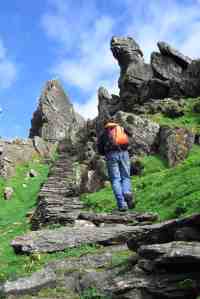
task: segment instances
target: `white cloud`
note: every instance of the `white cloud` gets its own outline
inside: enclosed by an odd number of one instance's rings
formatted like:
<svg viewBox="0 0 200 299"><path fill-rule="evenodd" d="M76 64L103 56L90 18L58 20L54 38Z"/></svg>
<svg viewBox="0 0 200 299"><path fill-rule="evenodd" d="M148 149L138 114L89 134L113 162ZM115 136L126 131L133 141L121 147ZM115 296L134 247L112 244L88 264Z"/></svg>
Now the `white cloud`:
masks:
<svg viewBox="0 0 200 299"><path fill-rule="evenodd" d="M7 53L6 49L3 44L3 42L0 38L0 88L6 88L10 87L15 80L16 78L17 72L16 65L7 57Z"/></svg>
<svg viewBox="0 0 200 299"><path fill-rule="evenodd" d="M84 116L85 119L92 119L96 117L98 112L98 107L97 109L98 104L98 100L97 95L98 90L96 89L87 101L83 103L78 102L74 102L74 107L77 112L83 116ZM107 81L100 81L98 87L103 86L108 90L110 94L118 94L119 92L119 90L115 82L115 77L113 80Z"/></svg>
<svg viewBox="0 0 200 299"><path fill-rule="evenodd" d="M198 33L199 29L199 5L194 2L189 3L171 0L161 1L155 1L151 0L147 2L143 0L137 2L137 4L128 0L124 0L127 1L127 7L129 12L129 16L133 21L128 26L126 30L127 35L133 33L135 38L139 43L144 53L145 59L148 60L151 52L157 50L156 43L159 41L165 41L169 43L174 47L188 55L193 56L199 53ZM194 41L196 36L196 44Z"/></svg>

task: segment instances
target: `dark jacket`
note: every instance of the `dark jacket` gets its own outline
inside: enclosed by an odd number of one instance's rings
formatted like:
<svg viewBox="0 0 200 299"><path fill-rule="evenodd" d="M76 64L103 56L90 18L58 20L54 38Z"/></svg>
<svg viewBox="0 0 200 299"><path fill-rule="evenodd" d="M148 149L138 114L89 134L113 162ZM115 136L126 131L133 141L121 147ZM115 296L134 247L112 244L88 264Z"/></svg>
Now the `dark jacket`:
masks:
<svg viewBox="0 0 200 299"><path fill-rule="evenodd" d="M97 149L99 154L101 155L105 155L110 152L113 151L121 151L126 150L128 149L128 145L114 145L110 139L108 134L108 130L106 129L105 128L103 132L99 137L97 143ZM128 132L124 129L127 134Z"/></svg>

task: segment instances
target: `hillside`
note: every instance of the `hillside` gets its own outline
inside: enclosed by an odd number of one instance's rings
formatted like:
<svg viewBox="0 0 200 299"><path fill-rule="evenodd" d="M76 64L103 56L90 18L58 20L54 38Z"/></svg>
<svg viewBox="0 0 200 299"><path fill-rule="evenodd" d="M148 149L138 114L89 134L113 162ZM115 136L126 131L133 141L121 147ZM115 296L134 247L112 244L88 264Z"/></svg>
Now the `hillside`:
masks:
<svg viewBox="0 0 200 299"><path fill-rule="evenodd" d="M200 163L199 159L200 155L200 146L195 145L186 160L174 168L167 167L166 162L156 155L152 155L140 159L144 167L143 174L140 176L132 177L132 187L136 196L136 202L137 202L135 210L142 212L155 212L159 214L159 220L165 220L180 217L187 216L197 212L200 208L200 203L199 199L200 193ZM83 195L82 199L89 209L95 210L97 212L111 212L116 206L110 186L92 194Z"/></svg>
<svg viewBox="0 0 200 299"><path fill-rule="evenodd" d="M42 91L37 108L33 115L30 132L31 140L2 143L0 162L2 173L7 175L0 182L0 191L2 202L2 208L0 213L1 245L0 257L1 271L0 297L11 299L59 298L64 299L120 298L157 299L197 299L200 294L200 215L199 211L200 177L200 120L200 90L199 79L200 69L199 60L193 60L174 49L165 42L157 42L159 52L152 52L150 64L144 62L142 49L132 37L112 37L111 42L111 50L120 67L119 87L120 91L119 95L111 95L103 86L98 89L98 116L92 120L85 121L76 112L58 80L49 80ZM123 126L129 133L129 150L131 166L133 172L132 185L136 200L136 207L125 212L116 211L116 205L108 178L105 158L98 153L96 144L104 125L110 118ZM24 145L31 146L31 161L24 163ZM15 160L6 153L20 144L19 153ZM13 194L9 200L4 200L5 186L13 187ZM7 168L11 160L18 165L9 179ZM36 147L40 143L41 156L38 147L32 154L32 146ZM51 148L57 148L56 154L49 153ZM32 170L31 176L26 174Z"/></svg>

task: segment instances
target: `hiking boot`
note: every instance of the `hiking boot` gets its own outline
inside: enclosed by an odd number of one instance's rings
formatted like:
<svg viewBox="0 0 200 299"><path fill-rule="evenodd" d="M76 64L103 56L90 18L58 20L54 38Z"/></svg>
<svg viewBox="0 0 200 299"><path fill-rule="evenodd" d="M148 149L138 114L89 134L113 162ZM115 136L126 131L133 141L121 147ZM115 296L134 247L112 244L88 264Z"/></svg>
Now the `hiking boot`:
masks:
<svg viewBox="0 0 200 299"><path fill-rule="evenodd" d="M133 194L131 193L125 193L124 196L124 198L127 204L129 209L133 209L135 206L135 201L133 199Z"/></svg>
<svg viewBox="0 0 200 299"><path fill-rule="evenodd" d="M126 206L125 207L119 208L118 207L118 211L122 212L126 212L128 209Z"/></svg>

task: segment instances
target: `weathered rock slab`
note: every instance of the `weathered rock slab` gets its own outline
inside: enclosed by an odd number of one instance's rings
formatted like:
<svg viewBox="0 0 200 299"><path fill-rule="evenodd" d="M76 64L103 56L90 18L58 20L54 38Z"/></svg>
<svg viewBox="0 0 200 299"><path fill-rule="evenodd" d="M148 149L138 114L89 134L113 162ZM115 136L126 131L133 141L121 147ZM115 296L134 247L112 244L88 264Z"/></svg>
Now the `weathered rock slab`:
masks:
<svg viewBox="0 0 200 299"><path fill-rule="evenodd" d="M159 77L163 80L171 80L180 81L183 70L181 66L176 63L171 57L161 55L160 53L154 52L151 55L151 64L154 71L157 75Z"/></svg>
<svg viewBox="0 0 200 299"><path fill-rule="evenodd" d="M200 232L200 214L194 214L194 215L180 219L176 219L167 221L161 223L143 226L140 227L139 231L137 226L135 229L138 230L134 232L131 238L129 238L127 243L129 248L135 251L142 245L167 243L178 240L179 241L197 241L196 237L198 232ZM188 233L186 228L190 228ZM181 234L181 230L184 232ZM194 230L194 234L191 232Z"/></svg>
<svg viewBox="0 0 200 299"><path fill-rule="evenodd" d="M113 227L101 227L73 228L66 227L58 229L50 230L47 229L39 231L32 232L23 236L18 237L13 240L11 244L17 253L22 252L26 253L39 252L50 252L61 251L67 248L77 247L83 244L100 244L104 245L123 244L131 237L133 233L140 231L140 227L136 227L121 225L116 225Z"/></svg>
<svg viewBox="0 0 200 299"><path fill-rule="evenodd" d="M167 161L169 165L170 166L174 166L181 162L182 161L187 157L192 146L194 144L195 136L192 132L187 129L183 128L171 128L166 126L162 126L160 131L160 135L159 150L161 154Z"/></svg>
<svg viewBox="0 0 200 299"><path fill-rule="evenodd" d="M49 268L45 268L42 270L34 273L29 277L20 278L15 281L8 281L4 284L2 285L0 290L2 295L8 295L13 294L15 295L30 294L38 291L44 287L55 287L56 281L56 276L53 270Z"/></svg>
<svg viewBox="0 0 200 299"><path fill-rule="evenodd" d="M82 229L66 227L54 230L44 230L32 232L23 236L15 238L12 242L12 245L16 252L24 252L28 253L35 252L48 252L61 251L65 249L79 246L82 244L98 244L107 245L128 243L129 248L135 251L142 245L148 244L165 243L175 241L176 231L181 228L189 226L196 228L199 232L200 214L196 214L196 215L178 220L172 220L161 223L149 225L137 226L116 225L113 227L98 227L82 228ZM183 242L184 240L184 234L183 236ZM180 242L180 235L179 240Z"/></svg>
<svg viewBox="0 0 200 299"><path fill-rule="evenodd" d="M81 212L78 218L80 219L84 219L92 222L98 225L102 223L114 223L132 225L138 225L139 223L146 222L152 222L156 220L157 220L158 216L157 214L149 213L141 213L135 212L123 214L101 213Z"/></svg>
<svg viewBox="0 0 200 299"><path fill-rule="evenodd" d="M159 49L162 55L163 54L165 56L173 57L173 58L178 64L184 68L186 68L190 63L191 65L192 59L184 55L177 50L175 49L167 43L165 42L158 42L157 44Z"/></svg>

